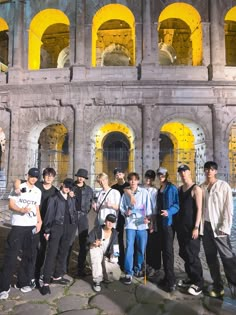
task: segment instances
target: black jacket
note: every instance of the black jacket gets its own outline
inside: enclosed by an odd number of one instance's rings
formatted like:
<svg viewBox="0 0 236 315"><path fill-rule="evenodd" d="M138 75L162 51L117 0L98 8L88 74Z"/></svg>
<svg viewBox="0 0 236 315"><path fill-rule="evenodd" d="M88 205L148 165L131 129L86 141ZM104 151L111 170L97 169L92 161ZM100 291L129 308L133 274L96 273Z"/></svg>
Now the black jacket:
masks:
<svg viewBox="0 0 236 315"><path fill-rule="evenodd" d="M112 233L111 235L109 244L106 251L104 255L105 256L109 258L114 252L113 245L118 245L118 233L113 227L112 229ZM94 227L89 234L88 239L88 245L92 244L93 243L98 239L101 239L102 237L102 228L103 230L104 226L97 226L99 227Z"/></svg>
<svg viewBox="0 0 236 315"><path fill-rule="evenodd" d="M66 206L68 206L70 217L71 224L77 224L78 217L77 212L75 206L75 198L68 197L66 201L60 192L59 190L55 195L51 196L48 200L47 209L43 224L43 229L45 233L49 234L52 226L55 225L63 225L64 221L64 217L66 209Z"/></svg>
<svg viewBox="0 0 236 315"><path fill-rule="evenodd" d="M81 188L77 186L76 182L74 182L74 191L76 199L76 207L78 212L82 212L83 214L87 214L91 209L93 198L93 191L91 187L85 184ZM81 207L79 210L78 206L79 202L78 199L79 191L80 189L82 194L81 197Z"/></svg>

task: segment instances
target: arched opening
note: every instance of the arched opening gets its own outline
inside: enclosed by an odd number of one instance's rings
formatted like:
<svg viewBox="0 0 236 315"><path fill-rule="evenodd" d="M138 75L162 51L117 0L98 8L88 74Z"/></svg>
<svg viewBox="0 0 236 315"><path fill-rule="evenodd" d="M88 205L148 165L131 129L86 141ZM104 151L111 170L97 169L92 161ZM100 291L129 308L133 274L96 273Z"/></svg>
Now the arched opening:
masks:
<svg viewBox="0 0 236 315"><path fill-rule="evenodd" d="M236 66L236 7L232 7L228 12L225 17L225 24L224 28L225 32L225 39L226 65L229 66Z"/></svg>
<svg viewBox="0 0 236 315"><path fill-rule="evenodd" d="M62 124L58 123L51 123L49 124L43 123L38 126L31 132L30 137L30 147L27 155L31 157L28 160L28 167L37 166L40 170L42 172L44 168L49 166L54 168L57 172L56 183L59 183L67 176L69 167L69 152L68 131L66 127Z"/></svg>
<svg viewBox="0 0 236 315"><path fill-rule="evenodd" d="M70 66L69 51L69 46L67 47L65 47L59 54L57 62L57 68L63 68L68 67Z"/></svg>
<svg viewBox="0 0 236 315"><path fill-rule="evenodd" d="M164 43L173 47L176 53L176 65L189 65L198 66L202 64L202 31L201 18L197 10L192 6L188 4L179 2L178 3L174 3L166 7L161 13L159 18L158 29L159 41Z"/></svg>
<svg viewBox="0 0 236 315"><path fill-rule="evenodd" d="M28 66L30 70L34 69L47 68L57 68L57 63L58 57L61 51L69 45L69 37L70 39L69 30L69 20L67 16L61 11L56 9L47 9L40 12L32 19L29 30L29 55Z"/></svg>
<svg viewBox="0 0 236 315"><path fill-rule="evenodd" d="M92 26L92 66L118 66L135 65L135 22L133 14L126 6L119 4L108 4L97 11L93 19Z"/></svg>
<svg viewBox="0 0 236 315"><path fill-rule="evenodd" d="M205 154L205 136L202 128L197 124L193 122L186 120L177 120L166 123L162 126L160 136L160 164L168 169L170 176L170 180L174 183L178 185L180 184L180 180L177 175L177 170L178 166L182 164L186 164L190 167L192 174L193 178L197 183L201 183L204 179L204 164L206 159Z"/></svg>
<svg viewBox="0 0 236 315"><path fill-rule="evenodd" d="M104 171L109 174L110 181L113 181L113 169L116 167L122 167L127 172L128 172L134 169L134 135L132 130L125 124L120 122L114 121L96 127L93 133L92 137L93 141L95 138L94 146L94 150L92 147L92 154L94 151L95 155L91 157L94 162L91 172L93 174L97 174Z"/></svg>
<svg viewBox="0 0 236 315"><path fill-rule="evenodd" d="M230 130L229 139L229 176L228 181L231 187L235 190L236 188L236 122L233 122L233 123Z"/></svg>
<svg viewBox="0 0 236 315"><path fill-rule="evenodd" d="M8 26L4 19L0 18L0 72L7 72L8 68L8 48L9 44L8 31Z"/></svg>
<svg viewBox="0 0 236 315"><path fill-rule="evenodd" d="M114 168L118 167L122 168L125 172L128 172L129 164L129 160L130 144L127 138L123 133L119 132L111 132L105 137L103 145L103 169L105 173L107 173L110 178L112 178Z"/></svg>

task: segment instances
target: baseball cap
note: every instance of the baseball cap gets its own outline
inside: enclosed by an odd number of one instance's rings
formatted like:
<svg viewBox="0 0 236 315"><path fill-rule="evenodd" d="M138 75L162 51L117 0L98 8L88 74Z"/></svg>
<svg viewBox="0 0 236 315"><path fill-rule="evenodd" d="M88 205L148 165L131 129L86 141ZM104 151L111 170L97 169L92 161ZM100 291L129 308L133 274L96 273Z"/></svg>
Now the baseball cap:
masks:
<svg viewBox="0 0 236 315"><path fill-rule="evenodd" d="M40 174L40 172L38 168L30 168L28 172L28 175L31 177L39 178Z"/></svg>
<svg viewBox="0 0 236 315"><path fill-rule="evenodd" d="M164 175L168 174L168 170L167 169L163 167L159 167L157 170L157 175Z"/></svg>
<svg viewBox="0 0 236 315"><path fill-rule="evenodd" d="M108 221L114 223L116 222L116 216L113 214L108 214L105 219L105 221Z"/></svg>
<svg viewBox="0 0 236 315"><path fill-rule="evenodd" d="M72 189L74 182L72 178L66 178L63 182L64 186L67 188Z"/></svg>
<svg viewBox="0 0 236 315"><path fill-rule="evenodd" d="M184 164L180 165L178 168L178 172L189 170L191 169L186 165Z"/></svg>
<svg viewBox="0 0 236 315"><path fill-rule="evenodd" d="M118 168L115 168L113 172L114 176L118 173L123 173L125 172L121 169L123 168L116 167Z"/></svg>

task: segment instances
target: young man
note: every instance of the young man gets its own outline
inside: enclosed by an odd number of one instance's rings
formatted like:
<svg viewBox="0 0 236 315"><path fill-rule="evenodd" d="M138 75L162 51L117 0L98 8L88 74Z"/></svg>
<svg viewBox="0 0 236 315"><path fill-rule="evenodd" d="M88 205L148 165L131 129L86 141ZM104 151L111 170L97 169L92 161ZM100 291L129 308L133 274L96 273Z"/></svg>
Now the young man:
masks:
<svg viewBox="0 0 236 315"><path fill-rule="evenodd" d="M142 275L142 266L144 261L144 257L147 243L147 231L148 227L149 219L152 213L150 198L147 190L138 186L139 182L139 175L134 172L128 174L128 180L130 187L130 191L132 195L136 202L131 204L131 198L130 194L124 194L121 199L120 210L122 214L125 218L126 242L126 249L124 267L126 274L124 280L124 284L128 285L132 283L132 278L133 274L139 277ZM134 264L134 244L135 246L135 257L136 255L135 267Z"/></svg>
<svg viewBox="0 0 236 315"><path fill-rule="evenodd" d="M120 203L120 197L121 199L120 193L116 190L109 187L108 179L108 175L104 173L100 173L97 177L97 181L98 183L102 188L98 196L97 202L93 205L94 209L97 213L97 224L99 225L103 225L105 221L106 216L111 213L117 216L118 216L119 207Z"/></svg>
<svg viewBox="0 0 236 315"><path fill-rule="evenodd" d="M200 230L200 234L203 235L203 245L207 262L213 281L213 285L208 294L212 297L224 297L224 289L223 282L220 271L220 264L217 255L219 254L222 261L224 270L232 294L235 298L236 290L236 257L232 250L229 236L231 232L233 212L233 204L232 191L229 185L224 181L216 178L218 166L217 163L213 161L207 161L204 165L205 176L206 180L201 186L203 194L203 209L201 226Z"/></svg>
<svg viewBox="0 0 236 315"><path fill-rule="evenodd" d="M99 292L101 291L101 282L106 281L119 280L121 272L118 263L117 265L118 260L119 250L118 246L117 231L113 228L116 221L116 216L113 214L108 214L105 219L104 225L100 226L96 226L89 234L88 242L90 249L90 255L92 271L93 281L93 287L94 291Z"/></svg>
<svg viewBox="0 0 236 315"><path fill-rule="evenodd" d="M202 212L202 189L192 181L190 168L186 165L180 165L178 168L178 172L184 185L179 188L179 198L180 210L178 214L177 227L177 236L179 244L179 254L185 263L185 270L189 279L179 281L178 286L188 288L188 293L196 296L202 293L203 286L204 284L202 266L199 258L200 246L199 229Z"/></svg>
<svg viewBox="0 0 236 315"><path fill-rule="evenodd" d="M119 260L119 264L121 269L124 270L124 257L125 253L124 244L124 230L125 220L123 216L119 210L117 224L116 230L118 231L118 240L120 253ZM125 181L125 175L122 169L120 168L115 168L113 173L117 182L112 186L110 187L119 191L121 196L122 197L125 188L129 187L129 183Z"/></svg>
<svg viewBox="0 0 236 315"><path fill-rule="evenodd" d="M16 194L14 188L9 197L9 209L12 210L12 228L8 236L3 269L0 275L0 299L7 299L10 291L11 280L17 264L17 257L20 251L22 251L21 263L17 278L17 285L23 293L29 292L32 290L30 283L32 275L32 271L33 261L35 256L37 244L34 241L34 235L40 232L42 223L39 208L41 197L41 192L35 185L39 177L40 171L36 168L32 168L28 171L27 180L19 186L20 193Z"/></svg>
<svg viewBox="0 0 236 315"><path fill-rule="evenodd" d="M176 288L175 282L176 282L174 271L174 256L173 245L174 233L172 223L173 225L173 217L179 210L179 204L178 191L176 187L168 181L168 172L166 168L160 167L157 171L157 175L160 182L160 188L157 195L157 232L159 241L161 245L162 254L164 271L165 275L163 279L158 283L162 289L169 293L173 292Z"/></svg>
<svg viewBox="0 0 236 315"><path fill-rule="evenodd" d="M76 201L76 208L78 215L78 233L79 245L78 266L77 275L80 277L86 276L87 274L85 270L85 266L87 251L86 245L88 234L88 228L89 228L87 215L91 209L92 205L93 197L93 192L92 188L85 183L86 179L88 179L88 170L80 168L75 175L78 178L74 184L74 188L73 190L75 195Z"/></svg>
<svg viewBox="0 0 236 315"><path fill-rule="evenodd" d="M68 255L69 248L73 232L77 223L77 214L75 206L75 198L70 198L69 193L73 188L73 179L66 178L63 182L62 188L53 196L49 198L46 214L43 226L44 236L48 243L45 261L43 269L43 279L44 283L40 290L42 295L50 294L50 290L49 285L51 281L53 275L52 282L64 285L70 281L64 278L63 279L64 269L64 257Z"/></svg>

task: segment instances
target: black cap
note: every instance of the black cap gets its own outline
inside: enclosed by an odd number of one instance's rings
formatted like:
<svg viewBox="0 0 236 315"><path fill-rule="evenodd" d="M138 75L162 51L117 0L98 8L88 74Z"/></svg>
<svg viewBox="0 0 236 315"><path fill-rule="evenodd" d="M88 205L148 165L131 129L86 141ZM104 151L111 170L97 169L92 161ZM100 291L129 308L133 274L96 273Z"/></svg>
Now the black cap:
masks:
<svg viewBox="0 0 236 315"><path fill-rule="evenodd" d="M156 175L154 170L147 170L145 173L145 177L147 178L151 178L151 179L155 180L155 177Z"/></svg>
<svg viewBox="0 0 236 315"><path fill-rule="evenodd" d="M108 214L105 219L105 221L109 221L110 222L115 223L117 218L116 217L114 214Z"/></svg>
<svg viewBox="0 0 236 315"><path fill-rule="evenodd" d="M181 164L178 168L178 172L189 170L191 169L186 165L184 163L182 166Z"/></svg>
<svg viewBox="0 0 236 315"><path fill-rule="evenodd" d="M79 168L76 174L74 175L78 177L84 177L82 178L88 179L88 171L85 169L80 168L80 170Z"/></svg>
<svg viewBox="0 0 236 315"><path fill-rule="evenodd" d="M116 167L118 168L115 168L113 172L114 176L118 173L123 173L125 172L121 169L123 168Z"/></svg>
<svg viewBox="0 0 236 315"><path fill-rule="evenodd" d="M74 182L72 178L66 178L63 182L63 184L65 187L66 188L72 189L73 187Z"/></svg>
<svg viewBox="0 0 236 315"><path fill-rule="evenodd" d="M31 177L39 178L40 174L40 172L38 168L30 168L28 172L28 175Z"/></svg>

